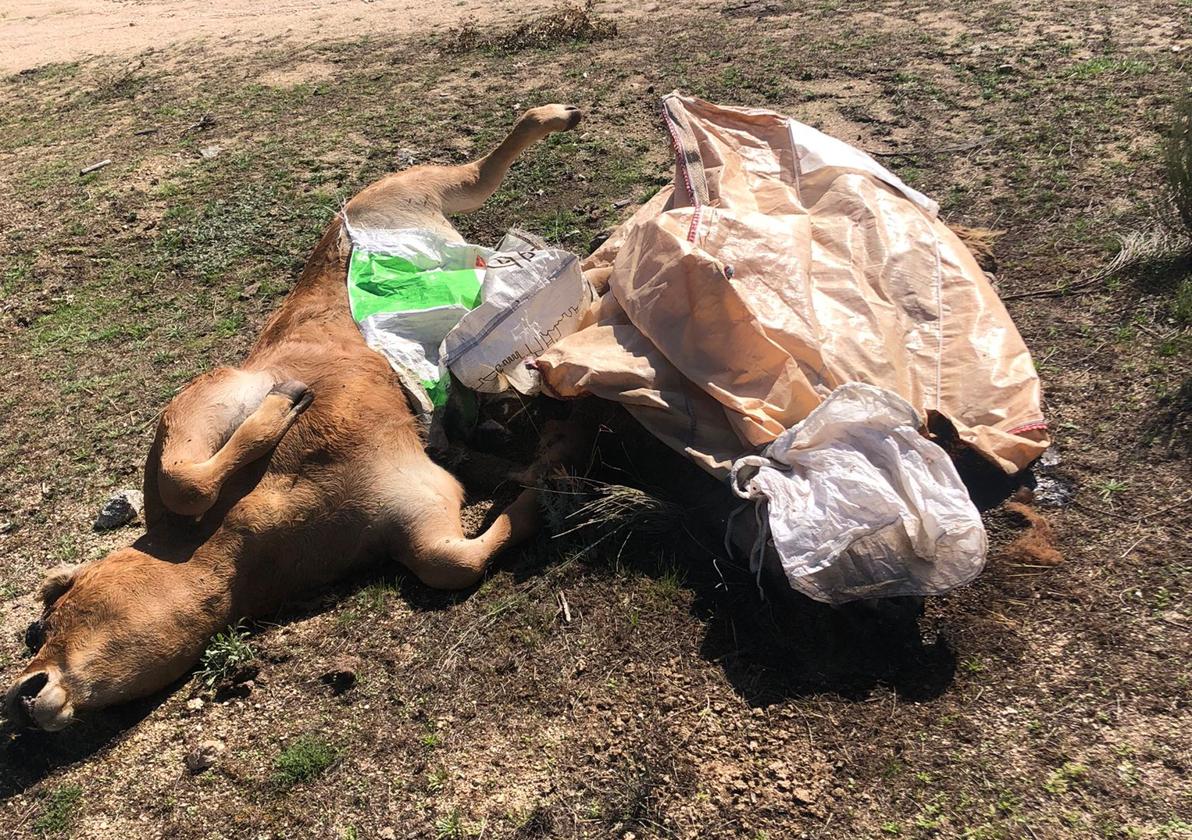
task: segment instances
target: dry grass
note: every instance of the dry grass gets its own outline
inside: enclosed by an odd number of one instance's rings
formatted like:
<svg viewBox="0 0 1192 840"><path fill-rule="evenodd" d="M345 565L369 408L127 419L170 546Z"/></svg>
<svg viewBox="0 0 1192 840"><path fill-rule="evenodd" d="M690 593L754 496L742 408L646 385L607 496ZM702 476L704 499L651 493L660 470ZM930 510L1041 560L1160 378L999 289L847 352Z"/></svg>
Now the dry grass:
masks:
<svg viewBox="0 0 1192 840"><path fill-rule="evenodd" d="M1098 273L1101 278L1134 272L1160 270L1168 264L1174 265L1192 258L1192 235L1183 231L1162 227L1155 227L1148 230L1131 232L1118 238L1120 246L1116 256Z"/></svg>
<svg viewBox="0 0 1192 840"><path fill-rule="evenodd" d="M1164 154L1168 186L1174 203L1186 231L1192 234L1192 90L1189 90L1177 104L1174 110L1174 120L1164 145Z"/></svg>
<svg viewBox="0 0 1192 840"><path fill-rule="evenodd" d="M592 547L612 537L620 537L623 541L632 536L655 537L671 533L682 527L685 514L682 507L645 491L624 485L612 484L580 476L565 474L549 479L542 495L549 529L554 538L581 541Z"/></svg>
<svg viewBox="0 0 1192 840"><path fill-rule="evenodd" d="M501 54L508 54L530 49L544 49L572 43L604 41L613 37L618 33L615 21L595 13L592 0L588 0L582 5L564 3L544 14L522 23L510 30L488 34L473 17L457 26L449 29L442 48L447 54L460 54L482 49Z"/></svg>

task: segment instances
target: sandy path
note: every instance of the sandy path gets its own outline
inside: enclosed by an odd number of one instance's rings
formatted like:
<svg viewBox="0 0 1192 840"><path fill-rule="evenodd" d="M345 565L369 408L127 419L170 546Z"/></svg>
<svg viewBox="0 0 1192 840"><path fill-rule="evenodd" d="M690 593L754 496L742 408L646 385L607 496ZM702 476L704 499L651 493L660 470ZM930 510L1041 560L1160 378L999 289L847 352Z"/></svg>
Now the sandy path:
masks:
<svg viewBox="0 0 1192 840"><path fill-rule="evenodd" d="M554 5L548 0L292 0L270 3L259 0L2 0L0 8L0 73L13 73L50 63L74 61L91 56L134 55L143 51L200 42L214 52L230 51L249 43L289 41L302 45L385 31L397 35L444 28L472 15L482 22L495 22Z"/></svg>

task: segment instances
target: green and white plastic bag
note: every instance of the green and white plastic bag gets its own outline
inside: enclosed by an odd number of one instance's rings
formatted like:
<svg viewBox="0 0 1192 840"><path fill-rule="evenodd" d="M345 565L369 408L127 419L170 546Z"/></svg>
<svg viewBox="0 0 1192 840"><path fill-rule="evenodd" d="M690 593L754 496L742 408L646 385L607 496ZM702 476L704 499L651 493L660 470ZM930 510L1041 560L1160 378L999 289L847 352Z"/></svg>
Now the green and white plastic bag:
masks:
<svg viewBox="0 0 1192 840"><path fill-rule="evenodd" d="M496 250L445 238L434 231L419 229L381 230L356 228L347 224L353 248L349 263L347 281L351 312L369 346L387 358L411 398L411 407L427 421L446 402L451 372L463 386L490 394L512 389L529 396L539 391L538 372L526 366L539 354L576 328L593 299L593 291L582 275L576 255L548 247L526 234L509 233Z"/></svg>

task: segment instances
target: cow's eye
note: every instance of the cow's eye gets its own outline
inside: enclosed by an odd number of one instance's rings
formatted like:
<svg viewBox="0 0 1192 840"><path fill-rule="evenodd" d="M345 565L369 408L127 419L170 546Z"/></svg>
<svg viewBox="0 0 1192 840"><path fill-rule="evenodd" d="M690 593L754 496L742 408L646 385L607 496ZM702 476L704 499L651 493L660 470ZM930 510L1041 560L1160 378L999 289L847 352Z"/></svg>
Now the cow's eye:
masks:
<svg viewBox="0 0 1192 840"><path fill-rule="evenodd" d="M46 632L42 621L35 621L30 624L25 633L25 645L31 653L37 653L44 644Z"/></svg>

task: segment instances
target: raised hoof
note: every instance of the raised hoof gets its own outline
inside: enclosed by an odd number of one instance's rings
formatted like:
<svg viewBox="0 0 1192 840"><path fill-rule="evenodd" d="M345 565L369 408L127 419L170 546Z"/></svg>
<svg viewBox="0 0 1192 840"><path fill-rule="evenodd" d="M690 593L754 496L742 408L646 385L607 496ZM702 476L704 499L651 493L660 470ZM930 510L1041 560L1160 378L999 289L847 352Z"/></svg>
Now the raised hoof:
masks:
<svg viewBox="0 0 1192 840"><path fill-rule="evenodd" d="M573 129L581 121L582 113L577 107L569 105L552 104L538 107L526 112L525 118L532 121L536 122L546 130L552 132L567 131Z"/></svg>

